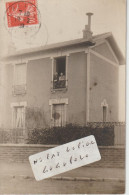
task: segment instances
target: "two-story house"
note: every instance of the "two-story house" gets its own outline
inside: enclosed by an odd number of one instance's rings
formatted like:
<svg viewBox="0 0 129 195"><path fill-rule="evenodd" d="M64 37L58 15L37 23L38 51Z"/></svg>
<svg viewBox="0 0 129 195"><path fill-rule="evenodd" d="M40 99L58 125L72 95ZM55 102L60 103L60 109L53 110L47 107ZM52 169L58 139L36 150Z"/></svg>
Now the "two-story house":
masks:
<svg viewBox="0 0 129 195"><path fill-rule="evenodd" d="M2 119L1 125L5 128L29 128L40 127L59 126L63 126L70 123L75 124L84 125L90 122L104 122L108 121L111 122L118 121L118 112L119 108L118 103L118 72L119 66L124 64L124 58L113 36L110 32L94 36L92 35L90 21L91 15L89 12L88 17L88 23L83 31L83 38L78 39L55 44L47 45L43 47L32 49L23 50L9 56L3 61L4 67L3 75L5 85L3 94L4 94L2 106L3 107L1 115Z"/></svg>

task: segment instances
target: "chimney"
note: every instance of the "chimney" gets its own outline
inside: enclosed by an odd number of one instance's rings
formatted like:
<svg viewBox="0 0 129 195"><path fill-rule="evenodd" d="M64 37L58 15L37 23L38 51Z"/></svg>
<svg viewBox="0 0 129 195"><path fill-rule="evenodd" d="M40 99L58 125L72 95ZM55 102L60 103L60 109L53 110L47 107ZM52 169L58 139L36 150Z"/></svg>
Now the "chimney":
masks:
<svg viewBox="0 0 129 195"><path fill-rule="evenodd" d="M83 31L83 38L88 39L86 40L91 40L92 38L93 31L92 33L91 28L91 15L92 17L93 13L86 13L86 14L88 17L88 25L85 25L85 29Z"/></svg>

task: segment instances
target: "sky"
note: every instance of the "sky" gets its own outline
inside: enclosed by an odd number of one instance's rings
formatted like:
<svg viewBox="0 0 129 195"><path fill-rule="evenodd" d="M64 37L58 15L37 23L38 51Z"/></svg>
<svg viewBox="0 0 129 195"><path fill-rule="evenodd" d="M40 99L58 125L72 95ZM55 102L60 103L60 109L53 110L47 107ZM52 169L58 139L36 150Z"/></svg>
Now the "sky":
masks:
<svg viewBox="0 0 129 195"><path fill-rule="evenodd" d="M126 0L37 0L37 6L39 10L40 16L41 27L39 31L33 38L28 37L20 39L20 37L16 38L15 35L9 33L5 26L6 20L5 6L5 2L12 1L10 0L0 0L0 11L1 15L0 26L0 42L2 43L3 47L2 53L6 53L8 46L10 46L12 41L14 43L17 50L24 48L43 46L46 44L48 44L70 40L78 38L82 38L82 31L87 23L87 18L86 13L89 12L95 13L92 17L92 21L91 28L94 35L99 34L106 32L112 32L123 54L125 53L125 36L126 30L125 26L126 22L126 16L125 18L126 13L125 9L126 9Z"/></svg>
<svg viewBox="0 0 129 195"><path fill-rule="evenodd" d="M0 56L5 55L14 47L18 50L42 46L53 43L71 40L79 38L82 38L82 31L87 24L88 20L86 14L88 12L94 13L91 20L91 29L94 35L95 35L107 32L112 32L116 41L124 56L125 56L126 46L126 0L37 0L37 5L40 15L41 28L39 30L32 38L29 36L29 32L24 37L23 35L16 37L14 31L10 32L6 27L7 23L6 18L6 14L5 3L13 0L0 0ZM125 119L125 66L119 68L119 94L120 116L121 121Z"/></svg>

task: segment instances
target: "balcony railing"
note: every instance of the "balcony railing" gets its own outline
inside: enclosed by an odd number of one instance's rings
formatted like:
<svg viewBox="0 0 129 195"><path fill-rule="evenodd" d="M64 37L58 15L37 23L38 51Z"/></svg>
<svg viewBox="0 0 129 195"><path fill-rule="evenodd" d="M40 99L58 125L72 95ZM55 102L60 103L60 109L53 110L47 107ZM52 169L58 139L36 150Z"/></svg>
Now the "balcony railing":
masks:
<svg viewBox="0 0 129 195"><path fill-rule="evenodd" d="M66 87L67 80L61 80L57 81L53 81L52 83L53 85L53 89L65 89Z"/></svg>
<svg viewBox="0 0 129 195"><path fill-rule="evenodd" d="M16 95L24 95L26 92L26 84L21 84L23 85L14 85L13 88L13 94Z"/></svg>

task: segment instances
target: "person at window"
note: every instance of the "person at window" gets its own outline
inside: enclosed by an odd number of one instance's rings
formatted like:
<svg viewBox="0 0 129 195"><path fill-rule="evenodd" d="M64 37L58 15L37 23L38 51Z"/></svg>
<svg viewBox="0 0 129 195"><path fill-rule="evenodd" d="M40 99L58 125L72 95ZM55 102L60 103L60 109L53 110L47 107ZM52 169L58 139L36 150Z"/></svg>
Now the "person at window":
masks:
<svg viewBox="0 0 129 195"><path fill-rule="evenodd" d="M60 73L59 81L60 85L60 88L64 88L65 86L65 75L62 73Z"/></svg>
<svg viewBox="0 0 129 195"><path fill-rule="evenodd" d="M57 88L58 83L59 79L57 71L54 75L53 80L54 88Z"/></svg>
<svg viewBox="0 0 129 195"><path fill-rule="evenodd" d="M60 73L59 81L60 80L65 80L65 75L62 74L64 73Z"/></svg>

